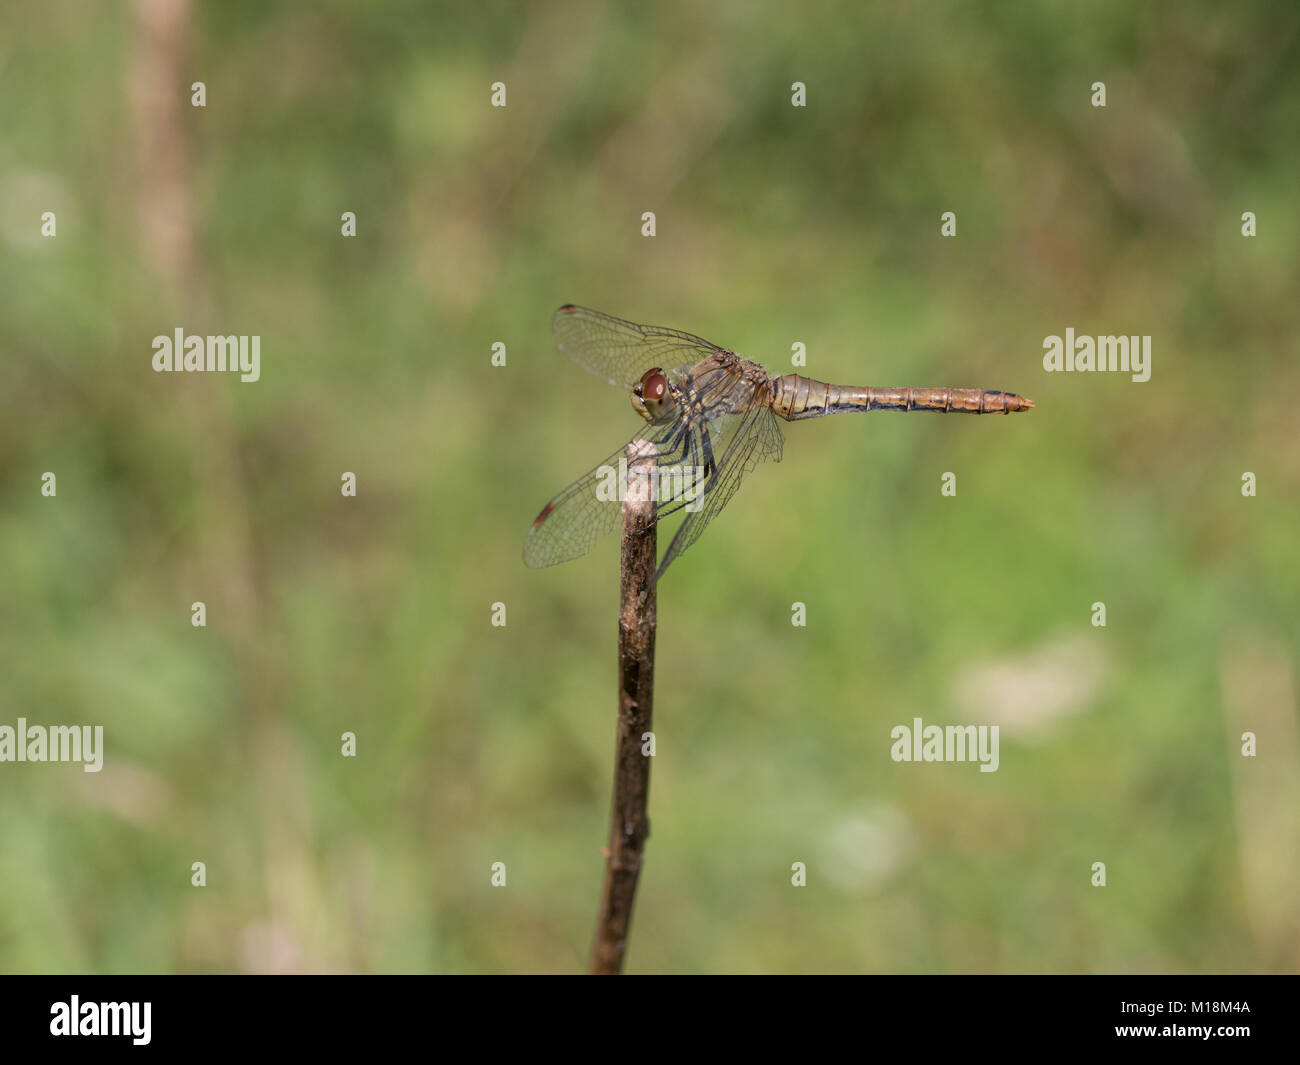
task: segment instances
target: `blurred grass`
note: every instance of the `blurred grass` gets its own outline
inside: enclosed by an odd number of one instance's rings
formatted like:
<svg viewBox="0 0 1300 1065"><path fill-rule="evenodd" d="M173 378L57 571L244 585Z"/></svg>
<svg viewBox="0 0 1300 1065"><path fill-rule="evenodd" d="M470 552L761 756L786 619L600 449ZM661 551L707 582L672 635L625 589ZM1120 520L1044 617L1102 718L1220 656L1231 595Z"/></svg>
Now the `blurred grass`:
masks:
<svg viewBox="0 0 1300 1065"><path fill-rule="evenodd" d="M131 6L10 5L0 15L0 547L8 564L0 611L0 722L104 723L108 753L99 777L70 766L0 765L0 966L13 971L557 971L582 967L594 918L606 824L614 707L615 544L550 572L523 568L521 539L541 503L636 429L626 399L553 351L548 318L566 300L697 332L781 371L801 339L814 377L851 383L984 386L1029 394L1038 408L1014 419L846 418L787 427L784 462L760 469L661 587L652 828L628 962L637 971L1295 971L1300 945L1295 918L1258 907L1257 850L1292 856L1275 883L1295 898L1293 791L1244 802L1257 766L1237 756L1240 721L1224 713L1224 672L1254 645L1290 700L1256 705L1262 757L1294 788L1300 472L1296 282L1300 16L1286 4L1072 5L674 5L196 5L189 56L178 68L195 257L186 277L162 277L141 221L157 210L131 93L146 49ZM1089 648L1088 697L1035 732L1004 728L1000 771L890 762L888 729L913 718L953 723L970 676L993 663L1030 673L1061 640ZM176 328L263 336L260 383L151 373L151 337ZM1152 380L1042 372L1042 339L1065 330L1153 335ZM41 211L58 212L58 239L37 238ZM188 107L189 81L207 82L208 107ZM809 888L789 888L794 860L809 862ZM342 731L358 733L358 759L338 757ZM192 861L208 862L208 888L188 886ZM358 213L357 239L337 235L342 211ZM958 213L957 239L938 237L943 210ZM508 863L509 889L488 887L495 860ZM508 108L486 106L495 80L508 83ZM358 473L358 498L339 497L342 471ZM1094 80L1108 83L1108 108L1087 105ZM808 83L808 108L788 106L794 80ZM1257 212L1259 236L1239 236L1241 211ZM58 472L57 499L38 495L43 471ZM208 603L208 628L189 626L192 601ZM958 497L939 497L942 472L958 473ZM1241 498L1242 471L1258 474L1259 497ZM654 240L638 235L644 210L659 216ZM793 601L807 603L808 628L789 625ZM1108 628L1087 623L1096 600L1107 602ZM1099 859L1111 886L1088 886Z"/></svg>

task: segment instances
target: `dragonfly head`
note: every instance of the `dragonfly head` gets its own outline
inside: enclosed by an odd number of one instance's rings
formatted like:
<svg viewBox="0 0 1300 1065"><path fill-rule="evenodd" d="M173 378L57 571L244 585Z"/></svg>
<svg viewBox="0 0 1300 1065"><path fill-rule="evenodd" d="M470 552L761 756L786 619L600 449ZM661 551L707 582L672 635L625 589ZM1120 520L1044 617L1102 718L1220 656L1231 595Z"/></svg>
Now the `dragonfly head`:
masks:
<svg viewBox="0 0 1300 1065"><path fill-rule="evenodd" d="M631 395L631 401L634 408L645 420L652 422L662 417L675 404L675 397L667 377L661 368L654 368L647 371L633 387Z"/></svg>

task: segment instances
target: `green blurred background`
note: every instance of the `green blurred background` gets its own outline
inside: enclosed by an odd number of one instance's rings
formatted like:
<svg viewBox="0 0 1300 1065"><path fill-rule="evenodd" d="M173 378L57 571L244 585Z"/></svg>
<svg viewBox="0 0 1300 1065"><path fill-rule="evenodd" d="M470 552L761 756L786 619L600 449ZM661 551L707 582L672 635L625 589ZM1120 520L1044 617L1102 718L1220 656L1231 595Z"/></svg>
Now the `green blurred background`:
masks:
<svg viewBox="0 0 1300 1065"><path fill-rule="evenodd" d="M0 966L6 971L569 971L585 967L602 876L616 703L617 543L549 571L523 567L521 541L543 502L636 430L627 399L553 350L550 313L564 301L697 332L784 373L800 340L813 376L849 384L997 387L1031 396L1038 408L1010 419L878 414L785 426L785 461L762 467L661 585L652 829L627 959L630 971L1293 971L1300 967L1297 708L1300 488L1296 174L1300 172L1300 11L1292 4L1169 3L181 4L9 4L0 10L0 722L104 724L106 767L0 763ZM175 329L262 336L262 380L151 372L151 338ZM888 730L912 721L1001 723L1001 769L893 763ZM1153 336L1152 379L1043 372L1043 337L1065 331ZM792 862L808 863L809 886L790 887ZM488 106L494 81L507 83L507 108ZM340 236L341 212L357 213L357 238ZM958 236L940 237L941 212L956 212ZM191 862L207 862L207 887L190 886ZM339 757L346 730L358 734L358 758ZM1240 757L1244 731L1259 735L1258 757ZM658 236L640 236L641 212L657 213ZM340 496L342 472L358 474L357 498ZM45 210L57 212L57 238L39 236ZM507 863L508 887L489 886L494 861Z"/></svg>

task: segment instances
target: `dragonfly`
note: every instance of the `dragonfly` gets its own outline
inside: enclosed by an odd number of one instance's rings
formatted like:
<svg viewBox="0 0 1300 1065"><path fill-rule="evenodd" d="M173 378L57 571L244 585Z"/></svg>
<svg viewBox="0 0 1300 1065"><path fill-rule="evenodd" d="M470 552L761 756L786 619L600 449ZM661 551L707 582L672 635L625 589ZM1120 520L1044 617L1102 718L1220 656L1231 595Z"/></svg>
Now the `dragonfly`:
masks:
<svg viewBox="0 0 1300 1065"><path fill-rule="evenodd" d="M922 411L977 414L1009 413L1030 410L1035 404L1017 393L969 388L863 387L832 384L797 374L770 375L761 365L691 333L666 327L637 324L588 308L566 303L554 313L552 328L557 347L588 371L629 392L632 406L646 423L632 440L653 443L654 524L680 511L687 512L657 567L655 581L692 545L733 496L744 476L765 461L780 462L783 442L777 418L794 421L851 411ZM544 506L527 534L523 559L530 568L546 567L584 556L600 536L616 529L621 519L620 487L626 472L626 446L568 486Z"/></svg>

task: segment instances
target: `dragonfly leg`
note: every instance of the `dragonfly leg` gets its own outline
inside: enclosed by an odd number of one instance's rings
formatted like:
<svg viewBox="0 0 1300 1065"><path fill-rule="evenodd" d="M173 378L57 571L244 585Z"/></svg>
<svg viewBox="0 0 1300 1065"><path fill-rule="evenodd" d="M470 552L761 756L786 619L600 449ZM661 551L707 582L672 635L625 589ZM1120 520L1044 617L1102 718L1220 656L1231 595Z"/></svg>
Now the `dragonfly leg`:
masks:
<svg viewBox="0 0 1300 1065"><path fill-rule="evenodd" d="M683 459L691 442L691 436L688 425L685 420L681 420L673 429L670 436L665 440L664 445L660 453L659 465L670 465Z"/></svg>
<svg viewBox="0 0 1300 1065"><path fill-rule="evenodd" d="M710 490L714 482L715 463L710 436L707 425L701 427L701 442L704 454L704 476L707 483L706 492Z"/></svg>

